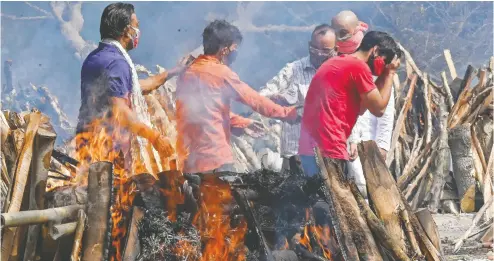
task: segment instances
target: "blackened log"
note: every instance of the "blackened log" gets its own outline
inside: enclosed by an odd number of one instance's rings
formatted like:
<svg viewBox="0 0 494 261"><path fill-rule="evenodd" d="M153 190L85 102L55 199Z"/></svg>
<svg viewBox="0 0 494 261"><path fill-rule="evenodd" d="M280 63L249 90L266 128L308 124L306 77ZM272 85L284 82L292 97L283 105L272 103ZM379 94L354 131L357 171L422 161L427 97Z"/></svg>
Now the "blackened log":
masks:
<svg viewBox="0 0 494 261"><path fill-rule="evenodd" d="M90 165L88 179L88 196L87 213L88 227L85 231L83 237L83 252L82 261L108 260L109 256L110 239L112 223L110 209L112 202L112 197L113 167L111 162L97 162Z"/></svg>
<svg viewBox="0 0 494 261"><path fill-rule="evenodd" d="M473 164L471 134L470 125L461 125L454 128L449 131L449 139L448 141L451 153L453 164L453 171L460 201L460 207L463 212L471 212L475 210L475 170Z"/></svg>
<svg viewBox="0 0 494 261"><path fill-rule="evenodd" d="M30 172L31 183L30 187L29 210L40 210L46 208L45 199L45 194L51 155L56 138L56 134L39 127L35 140ZM34 261L36 256L37 241L38 241L41 225L33 225L28 227L27 241L24 256L24 261Z"/></svg>
<svg viewBox="0 0 494 261"><path fill-rule="evenodd" d="M61 163L65 165L66 163L70 164L74 166L78 166L79 165L79 161L56 149L53 149L52 154L53 157Z"/></svg>
<svg viewBox="0 0 494 261"><path fill-rule="evenodd" d="M264 236L261 230L259 223L256 218L254 211L246 197L242 189L233 189L232 194L235 200L242 210L246 219L249 230L254 232L258 239L259 245L259 249L261 257L261 260L266 261L275 261Z"/></svg>
<svg viewBox="0 0 494 261"><path fill-rule="evenodd" d="M138 234L138 225L144 215L144 211L139 207L134 206L132 212L132 216L131 221L129 225L127 236L123 252L122 259L124 261L135 261L140 252L140 246Z"/></svg>

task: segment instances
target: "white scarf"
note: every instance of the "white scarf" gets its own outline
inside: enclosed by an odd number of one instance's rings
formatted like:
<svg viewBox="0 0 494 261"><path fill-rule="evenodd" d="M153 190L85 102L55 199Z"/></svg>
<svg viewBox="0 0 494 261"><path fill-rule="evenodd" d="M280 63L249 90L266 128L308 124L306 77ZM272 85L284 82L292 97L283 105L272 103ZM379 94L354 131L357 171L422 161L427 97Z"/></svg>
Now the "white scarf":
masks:
<svg viewBox="0 0 494 261"><path fill-rule="evenodd" d="M147 104L143 95L142 94L142 90L140 86L137 72L132 60L126 51L118 41L111 39L103 39L101 43L110 44L118 48L124 57L128 64L131 68L132 72L132 92L130 96L132 108L137 114L137 118L149 127L154 128L148 110ZM131 153L134 162L139 156L149 173L152 173L150 158L147 152L146 148L148 144L147 140L141 137L136 135L138 137L130 139L132 140L131 149ZM162 171L161 162L158 152L152 147L152 152L156 161L157 166L159 171Z"/></svg>

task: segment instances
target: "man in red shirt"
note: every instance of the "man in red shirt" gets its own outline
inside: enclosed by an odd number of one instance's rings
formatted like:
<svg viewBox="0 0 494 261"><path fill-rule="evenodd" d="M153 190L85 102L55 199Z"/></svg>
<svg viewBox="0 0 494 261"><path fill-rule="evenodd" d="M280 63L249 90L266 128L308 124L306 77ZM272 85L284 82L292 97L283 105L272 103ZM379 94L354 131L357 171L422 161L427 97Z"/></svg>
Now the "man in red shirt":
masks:
<svg viewBox="0 0 494 261"><path fill-rule="evenodd" d="M396 43L386 32L371 31L365 35L357 51L349 55L342 55L328 60L319 68L310 85L305 102L302 120L301 135L299 142L299 153L305 173L310 176L317 174L319 170L315 162L314 149L317 145L323 156L336 160L344 170L345 163L349 158L346 142L359 115L363 114L367 109L374 115L378 117L382 116L390 99L393 76L400 65L400 53ZM377 82L373 82L373 75L378 76Z"/></svg>

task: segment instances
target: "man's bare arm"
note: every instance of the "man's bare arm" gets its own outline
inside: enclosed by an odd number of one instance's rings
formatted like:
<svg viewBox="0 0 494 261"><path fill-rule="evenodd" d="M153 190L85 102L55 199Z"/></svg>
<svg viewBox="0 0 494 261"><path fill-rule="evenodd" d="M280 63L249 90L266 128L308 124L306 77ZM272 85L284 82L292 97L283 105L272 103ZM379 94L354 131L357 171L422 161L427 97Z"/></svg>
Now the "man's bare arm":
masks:
<svg viewBox="0 0 494 261"><path fill-rule="evenodd" d="M400 64L400 60L397 58L395 58L390 65L387 66L382 75L378 77L375 83L377 88L369 92L361 94L361 103L363 110L368 109L371 113L377 117L381 117L385 111L391 95L393 81L393 77Z"/></svg>
<svg viewBox="0 0 494 261"><path fill-rule="evenodd" d="M125 99L116 97L112 97L110 100L112 104L113 116L122 127L127 128L131 132L137 135L149 140L152 142L161 134L158 131L154 130L139 120L136 115L128 106Z"/></svg>
<svg viewBox="0 0 494 261"><path fill-rule="evenodd" d="M145 79L140 79L139 82L143 95L145 95L155 90L165 83L166 81L169 77L169 73L170 72L166 71L165 72L152 76L149 77Z"/></svg>

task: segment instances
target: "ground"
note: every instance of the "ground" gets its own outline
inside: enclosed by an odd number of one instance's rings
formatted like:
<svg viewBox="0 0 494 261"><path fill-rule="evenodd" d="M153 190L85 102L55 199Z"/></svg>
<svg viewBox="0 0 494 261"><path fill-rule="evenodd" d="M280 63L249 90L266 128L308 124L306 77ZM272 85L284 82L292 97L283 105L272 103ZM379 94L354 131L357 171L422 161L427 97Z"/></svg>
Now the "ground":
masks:
<svg viewBox="0 0 494 261"><path fill-rule="evenodd" d="M468 229L472 222L474 214L462 214L458 215L450 214L438 214L433 216L438 228L441 239L442 246L447 259L453 261L487 261L487 254L489 250L485 248L482 248L481 243L473 240L469 240L465 243L457 254L453 254L454 244Z"/></svg>

